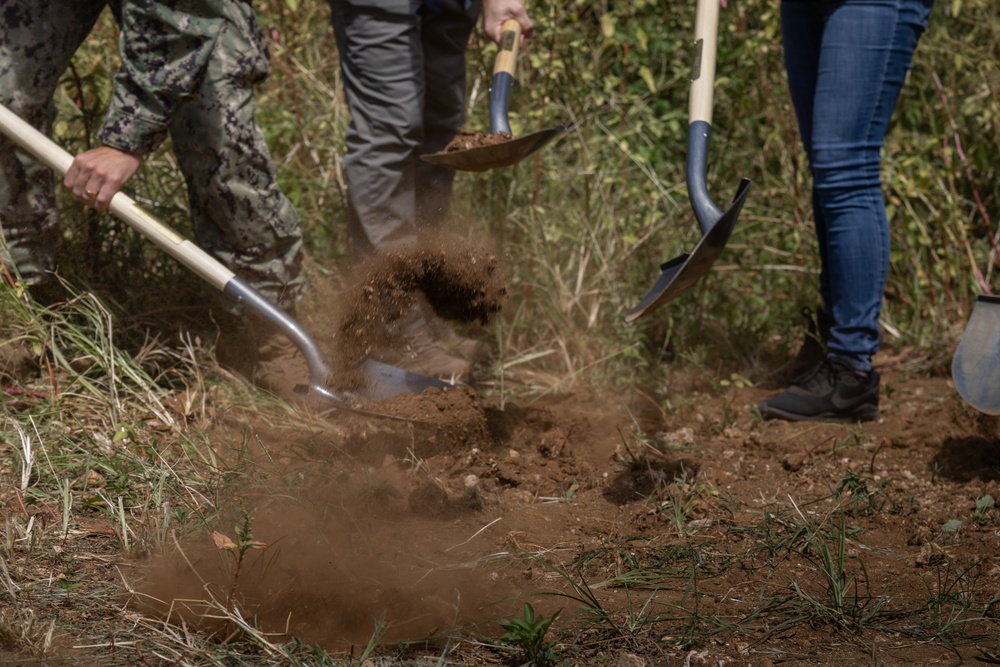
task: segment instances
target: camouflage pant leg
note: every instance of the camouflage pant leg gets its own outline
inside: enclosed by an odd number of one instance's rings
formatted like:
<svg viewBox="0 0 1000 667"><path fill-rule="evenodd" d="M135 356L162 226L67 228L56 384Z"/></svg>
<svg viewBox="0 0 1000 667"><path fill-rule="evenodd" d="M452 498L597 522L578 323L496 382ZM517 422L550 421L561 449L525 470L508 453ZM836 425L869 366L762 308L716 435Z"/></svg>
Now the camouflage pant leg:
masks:
<svg viewBox="0 0 1000 667"><path fill-rule="evenodd" d="M0 34L0 102L45 134L50 134L56 111L52 99L60 78L78 47L89 33L105 5L105 0L53 0L39 3L35 0L0 0L0 15L4 24ZM9 268L14 267L27 283L43 281L47 273L55 269L55 252L59 234L54 195L55 176L51 170L15 147L5 136L0 141L0 222L4 243L0 245L0 259Z"/></svg>
<svg viewBox="0 0 1000 667"><path fill-rule="evenodd" d="M253 84L267 77L269 62L263 35L248 2L230 2L219 28L219 36L200 90L178 108L169 127L174 149L187 183L195 232L199 244L271 301L286 308L294 304L306 290L306 279L302 272L303 242L297 212L278 186L270 152L256 120Z"/></svg>

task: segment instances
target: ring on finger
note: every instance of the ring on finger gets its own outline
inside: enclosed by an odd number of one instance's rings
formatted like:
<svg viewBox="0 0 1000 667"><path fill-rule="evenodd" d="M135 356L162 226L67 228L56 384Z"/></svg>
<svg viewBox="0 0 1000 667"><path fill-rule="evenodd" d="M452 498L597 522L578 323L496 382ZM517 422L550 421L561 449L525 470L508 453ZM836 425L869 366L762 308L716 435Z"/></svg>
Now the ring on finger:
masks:
<svg viewBox="0 0 1000 667"><path fill-rule="evenodd" d="M97 192L86 188L85 193L88 197L93 198L96 196Z"/></svg>

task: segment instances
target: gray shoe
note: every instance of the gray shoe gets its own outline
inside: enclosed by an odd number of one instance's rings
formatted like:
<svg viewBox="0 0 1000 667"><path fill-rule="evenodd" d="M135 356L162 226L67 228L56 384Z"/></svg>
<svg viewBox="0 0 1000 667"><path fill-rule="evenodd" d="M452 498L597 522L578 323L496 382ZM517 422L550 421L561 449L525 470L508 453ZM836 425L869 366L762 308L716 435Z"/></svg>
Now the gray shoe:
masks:
<svg viewBox="0 0 1000 667"><path fill-rule="evenodd" d="M473 363L487 359L490 353L489 345L484 342L463 336L459 334L441 318L434 317L429 320L432 333L437 345L446 353Z"/></svg>
<svg viewBox="0 0 1000 667"><path fill-rule="evenodd" d="M413 306L403 324L402 336L405 343L405 354L396 364L401 368L408 371L449 381L468 380L471 375L471 364L467 360L453 356L444 350L435 339L429 324L418 306Z"/></svg>

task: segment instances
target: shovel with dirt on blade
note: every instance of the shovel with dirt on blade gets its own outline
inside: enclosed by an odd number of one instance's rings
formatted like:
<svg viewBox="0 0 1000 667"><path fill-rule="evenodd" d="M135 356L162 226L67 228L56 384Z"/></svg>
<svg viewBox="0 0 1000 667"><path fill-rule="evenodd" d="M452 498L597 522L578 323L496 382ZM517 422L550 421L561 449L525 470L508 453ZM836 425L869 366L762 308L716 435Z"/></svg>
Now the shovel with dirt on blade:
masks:
<svg viewBox="0 0 1000 667"><path fill-rule="evenodd" d="M480 172L513 165L535 153L565 132L565 126L559 125L514 138L508 120L508 109L521 36L521 25L515 20L509 19L501 26L500 49L496 57L490 93L490 133L486 136L475 133L462 133L440 152L423 155L421 159L436 165L462 171Z"/></svg>
<svg viewBox="0 0 1000 667"><path fill-rule="evenodd" d="M695 24L694 58L692 67L689 109L688 146L686 180L689 197L702 237L691 252L682 254L660 265L661 274L653 286L642 299L625 317L626 322L632 322L678 296L698 282L711 268L722 252L735 226L750 189L750 180L743 177L729 206L723 211L713 201L707 190L707 157L711 131L719 15L719 0L698 0Z"/></svg>
<svg viewBox="0 0 1000 667"><path fill-rule="evenodd" d="M318 346L297 321L266 299L257 291L210 255L153 217L122 192L117 192L111 201L109 210L120 219L218 290L231 297L271 324L294 343L303 354L309 369L309 375L294 389L315 409L336 408L382 417L392 417L365 409L370 402L389 398L402 394L420 392L428 388L446 388L454 386L434 378L413 373L370 359L364 361L359 368L360 386L356 389L338 391L330 389L331 371ZM40 132L4 106L0 104L0 130L9 138L56 172L64 175L72 163L72 156Z"/></svg>

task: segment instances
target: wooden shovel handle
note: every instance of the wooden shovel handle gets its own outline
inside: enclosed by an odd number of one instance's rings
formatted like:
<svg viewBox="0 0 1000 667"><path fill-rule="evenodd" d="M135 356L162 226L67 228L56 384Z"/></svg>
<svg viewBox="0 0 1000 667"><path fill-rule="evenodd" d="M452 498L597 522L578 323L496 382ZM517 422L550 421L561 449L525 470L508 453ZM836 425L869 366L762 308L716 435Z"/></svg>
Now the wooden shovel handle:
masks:
<svg viewBox="0 0 1000 667"><path fill-rule="evenodd" d="M512 76L516 70L517 59L521 34L521 27L517 20L509 19L502 24L499 42L500 49L496 57L493 74L505 73Z"/></svg>
<svg viewBox="0 0 1000 667"><path fill-rule="evenodd" d="M692 66L689 108L689 123L703 121L711 125L713 112L719 15L720 11L719 0L698 0L696 12L695 29L694 56Z"/></svg>

